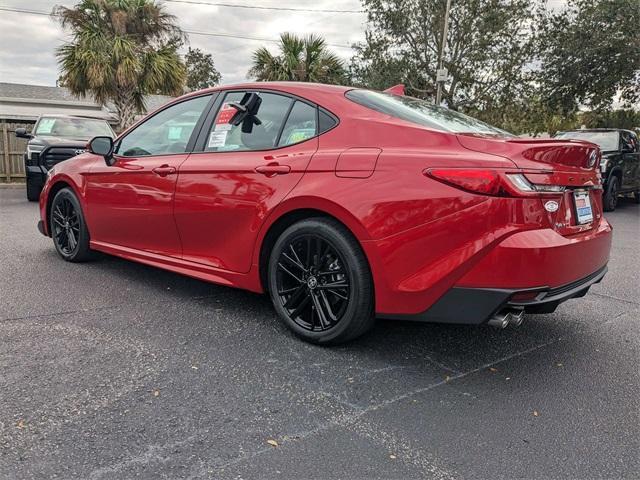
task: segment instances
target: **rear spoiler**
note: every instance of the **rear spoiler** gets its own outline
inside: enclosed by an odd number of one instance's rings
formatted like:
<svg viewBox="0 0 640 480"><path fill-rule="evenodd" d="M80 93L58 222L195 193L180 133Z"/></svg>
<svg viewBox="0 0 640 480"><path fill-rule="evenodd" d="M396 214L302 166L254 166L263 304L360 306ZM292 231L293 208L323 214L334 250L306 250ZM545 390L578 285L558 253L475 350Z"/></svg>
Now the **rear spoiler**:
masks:
<svg viewBox="0 0 640 480"><path fill-rule="evenodd" d="M405 88L404 84L399 84L394 86L393 86L385 90L384 89L384 93L388 93L396 95L403 96L405 95Z"/></svg>

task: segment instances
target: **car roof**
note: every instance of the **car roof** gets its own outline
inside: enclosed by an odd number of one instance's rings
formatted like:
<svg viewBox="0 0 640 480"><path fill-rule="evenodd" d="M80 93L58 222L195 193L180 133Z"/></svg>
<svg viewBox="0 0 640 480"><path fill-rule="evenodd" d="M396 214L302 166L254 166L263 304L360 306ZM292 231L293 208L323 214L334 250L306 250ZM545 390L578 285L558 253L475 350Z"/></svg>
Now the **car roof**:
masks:
<svg viewBox="0 0 640 480"><path fill-rule="evenodd" d="M61 114L44 114L39 116L39 118L65 118L86 119L99 120L109 123L105 119L92 116L75 115Z"/></svg>

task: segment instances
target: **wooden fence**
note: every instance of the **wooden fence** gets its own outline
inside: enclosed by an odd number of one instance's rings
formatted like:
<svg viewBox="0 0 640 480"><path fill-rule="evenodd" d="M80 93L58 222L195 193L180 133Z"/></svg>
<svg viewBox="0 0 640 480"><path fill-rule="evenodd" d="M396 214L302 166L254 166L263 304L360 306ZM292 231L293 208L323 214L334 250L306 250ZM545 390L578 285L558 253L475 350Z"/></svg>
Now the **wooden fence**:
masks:
<svg viewBox="0 0 640 480"><path fill-rule="evenodd" d="M0 121L0 182L24 182L25 175L23 155L26 149L28 139L18 138L15 135L15 130L21 127L25 128L29 131L33 128L34 122L22 122Z"/></svg>

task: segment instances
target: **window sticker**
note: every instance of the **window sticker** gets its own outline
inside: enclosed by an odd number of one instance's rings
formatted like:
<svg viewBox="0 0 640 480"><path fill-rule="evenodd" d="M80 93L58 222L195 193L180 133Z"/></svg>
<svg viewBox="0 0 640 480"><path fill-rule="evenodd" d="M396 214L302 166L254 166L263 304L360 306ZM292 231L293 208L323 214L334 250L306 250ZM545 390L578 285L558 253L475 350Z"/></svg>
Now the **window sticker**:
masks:
<svg viewBox="0 0 640 480"><path fill-rule="evenodd" d="M210 135L208 143L208 148L217 148L224 147L226 142L228 131L212 131Z"/></svg>
<svg viewBox="0 0 640 480"><path fill-rule="evenodd" d="M39 122L37 130L38 134L46 134L51 133L52 130L56 120L55 118L43 118Z"/></svg>
<svg viewBox="0 0 640 480"><path fill-rule="evenodd" d="M291 132L287 138L286 143L288 145L301 142L314 136L315 134L315 128L311 129L296 129Z"/></svg>
<svg viewBox="0 0 640 480"><path fill-rule="evenodd" d="M237 111L237 110L228 103L224 103L221 108L216 119L216 125L223 124L229 124L229 123Z"/></svg>
<svg viewBox="0 0 640 480"><path fill-rule="evenodd" d="M215 131L227 131L231 130L233 126L231 124L227 123L223 124L216 124L214 128Z"/></svg>
<svg viewBox="0 0 640 480"><path fill-rule="evenodd" d="M172 126L174 127L169 127L168 134L168 140L177 141L175 140L180 140L182 135L182 127L178 126Z"/></svg>

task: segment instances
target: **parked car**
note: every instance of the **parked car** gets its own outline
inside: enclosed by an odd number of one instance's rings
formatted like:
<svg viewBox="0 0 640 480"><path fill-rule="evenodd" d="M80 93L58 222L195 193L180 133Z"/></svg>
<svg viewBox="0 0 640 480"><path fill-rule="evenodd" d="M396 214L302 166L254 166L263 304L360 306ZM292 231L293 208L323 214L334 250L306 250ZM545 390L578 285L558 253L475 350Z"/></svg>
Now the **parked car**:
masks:
<svg viewBox="0 0 640 480"><path fill-rule="evenodd" d="M293 332L309 342L331 344L353 339L370 329L376 317L501 326L521 323L524 312L549 313L566 300L582 296L606 274L612 231L602 213L599 148L594 144L562 140L523 140L470 117L409 97L354 88L302 83L249 83L209 89L181 97L136 124L117 138L95 137L89 144L90 151L52 168L40 199L40 232L50 236L59 255L69 262L85 261L96 250L219 284L268 293L279 317Z"/></svg>
<svg viewBox="0 0 640 480"><path fill-rule="evenodd" d="M24 128L18 128L15 133L17 137L29 139L24 157L26 177L26 185L27 197L29 201L37 201L47 176L47 172L56 164L84 152L88 141L95 136L108 136L115 138L114 132L105 120L95 118L63 115L42 115L37 121L31 134Z"/></svg>
<svg viewBox="0 0 640 480"><path fill-rule="evenodd" d="M600 163L600 167L603 178L604 190L604 197L603 202L605 211L615 211L619 195L626 194L633 195L636 203L640 203L640 142L636 133L630 130L618 129L582 129L559 132L554 138L563 139L571 139L588 141L597 144L602 151L602 159Z"/></svg>

